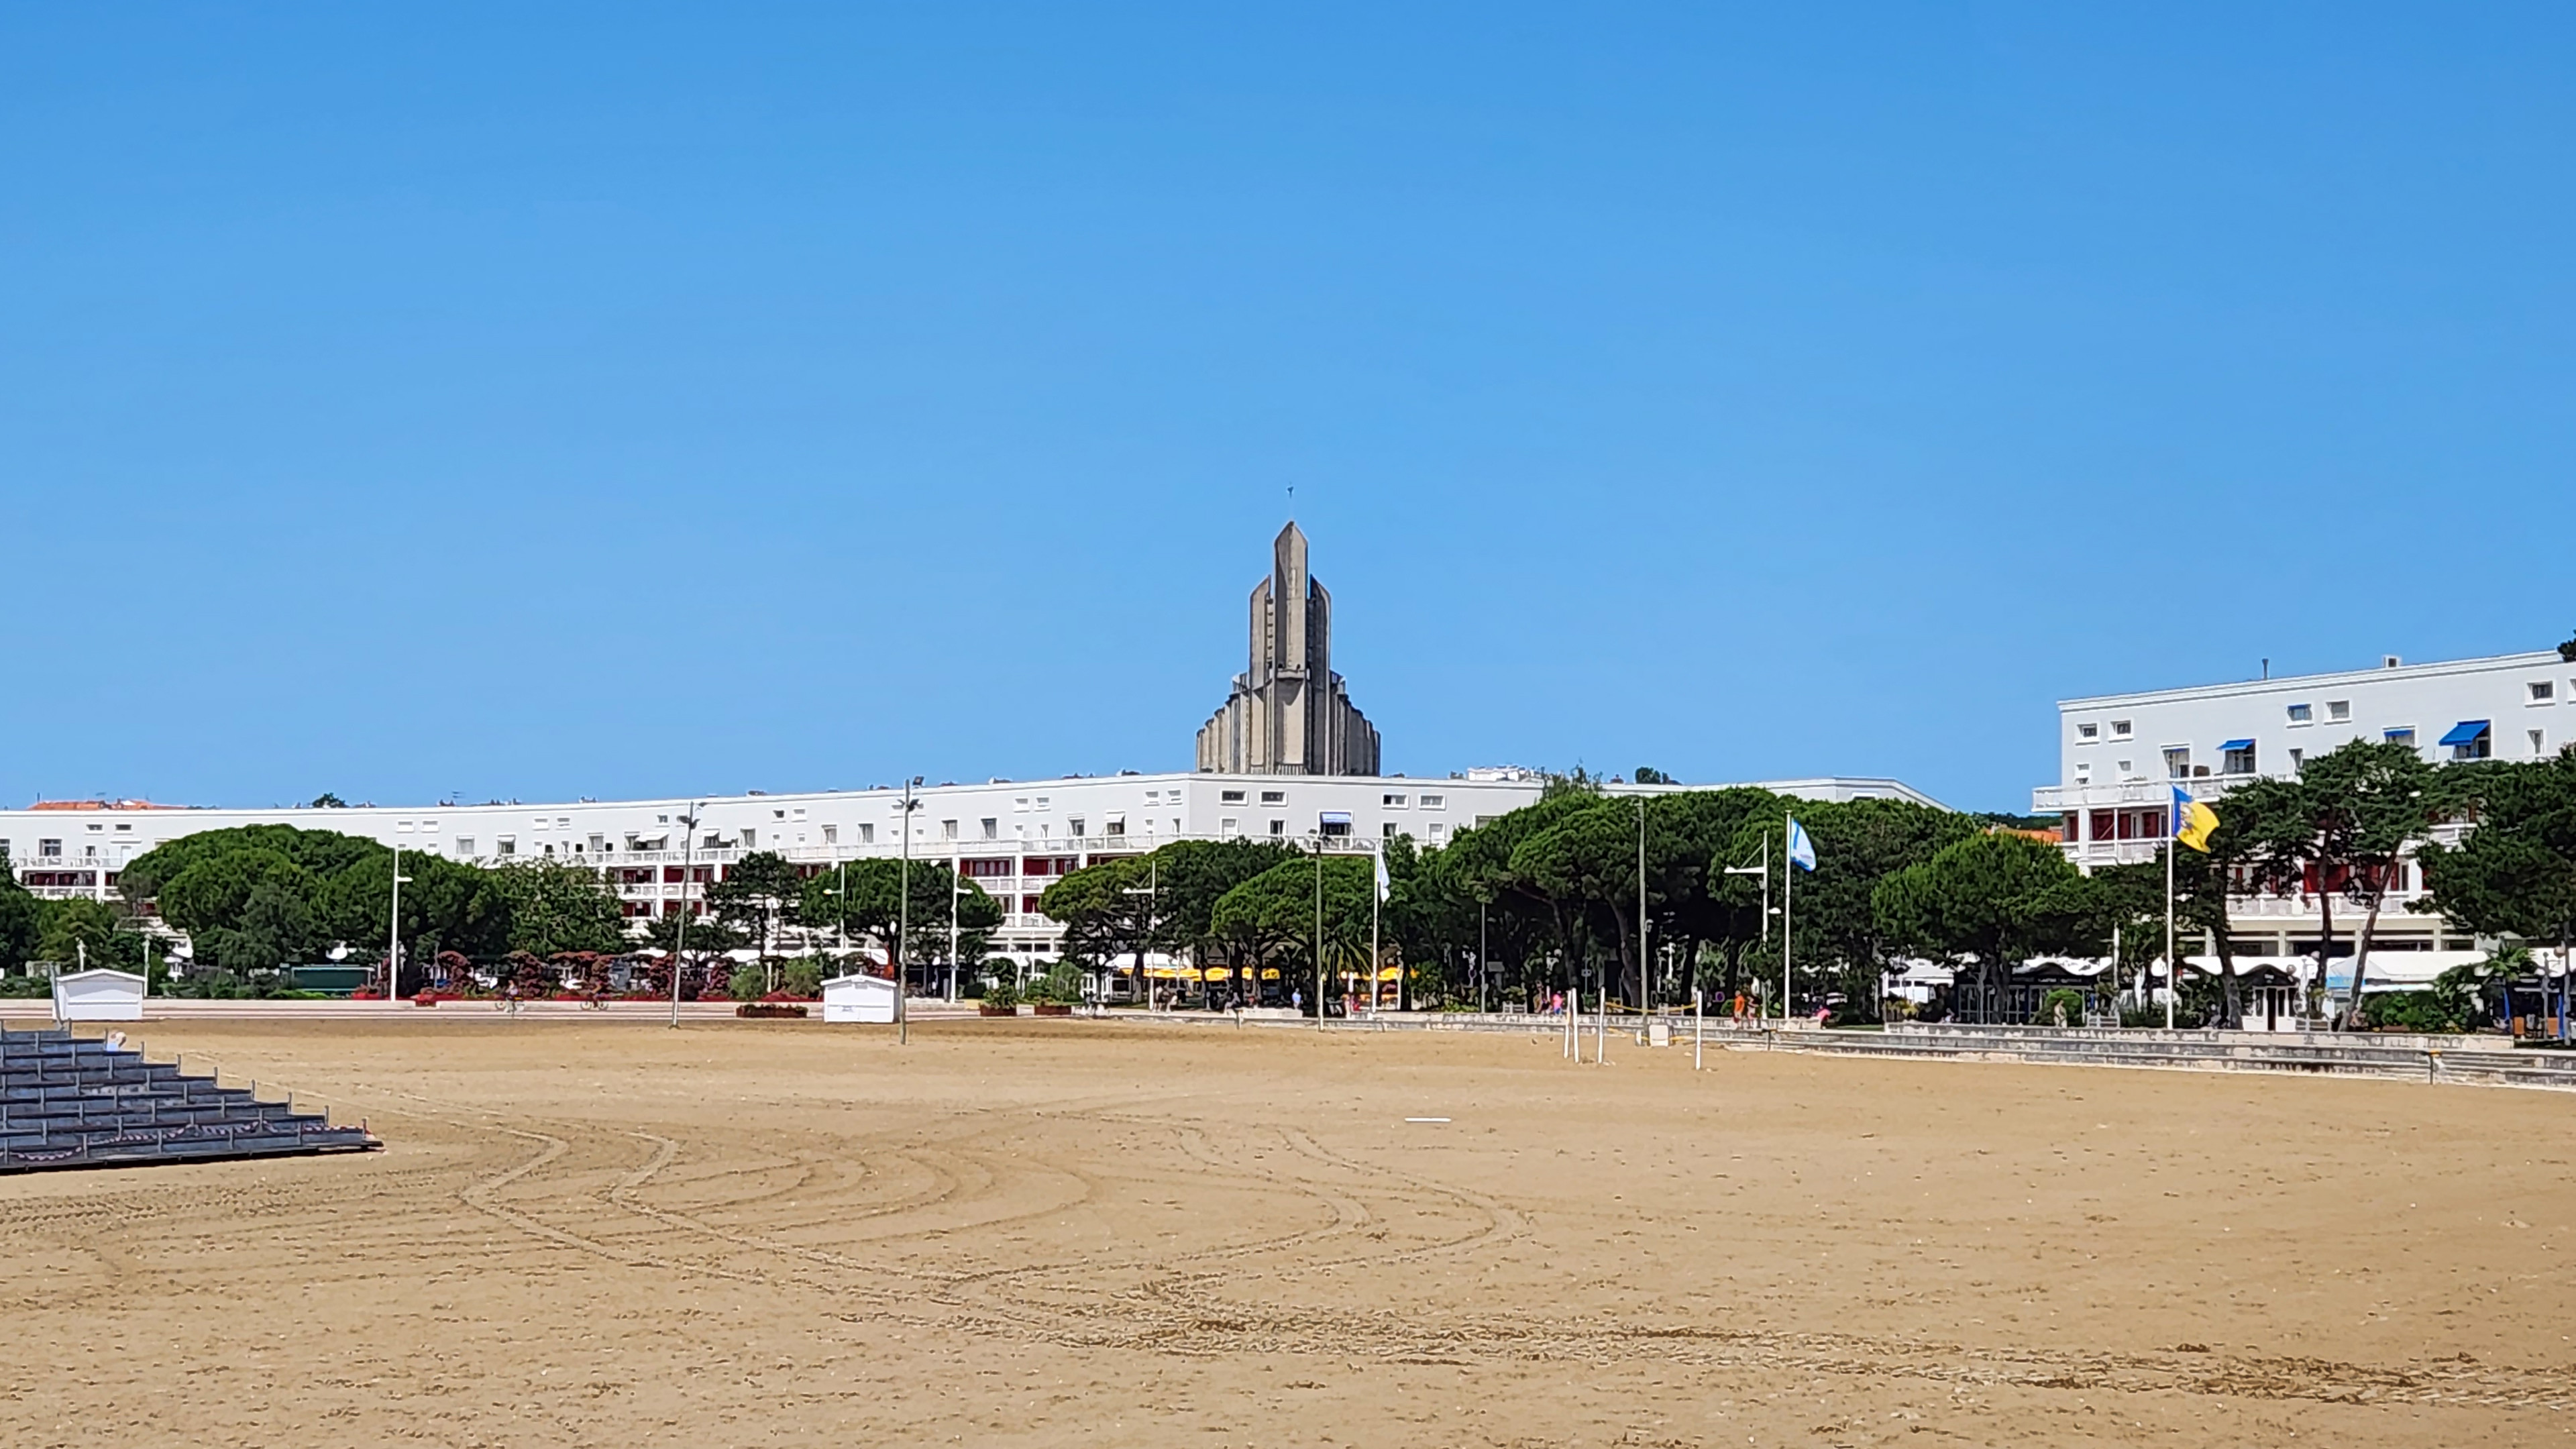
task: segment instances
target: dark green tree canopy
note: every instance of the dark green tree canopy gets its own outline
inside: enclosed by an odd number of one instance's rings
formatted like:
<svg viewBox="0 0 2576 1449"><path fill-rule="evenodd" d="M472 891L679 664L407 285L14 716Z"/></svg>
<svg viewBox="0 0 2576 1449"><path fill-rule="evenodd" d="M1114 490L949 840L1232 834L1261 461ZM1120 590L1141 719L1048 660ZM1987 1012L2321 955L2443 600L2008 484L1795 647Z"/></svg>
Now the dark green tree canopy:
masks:
<svg viewBox="0 0 2576 1449"><path fill-rule="evenodd" d="M2057 848L2022 835L2002 832L1973 835L1945 847L1926 861L1892 872L1875 889L1873 907L1882 934L1894 945L1956 962L1973 956L1983 973L1997 973L2033 955L2067 953L2100 954L2104 910L2101 885L2081 874Z"/></svg>
<svg viewBox="0 0 2576 1449"><path fill-rule="evenodd" d="M2426 881L2442 915L2465 932L2556 942L2576 935L2576 756L2560 754L2535 763L2480 769L2460 783L2444 802L2456 813L2475 818L2475 827L2457 847L2428 844L2420 853Z"/></svg>

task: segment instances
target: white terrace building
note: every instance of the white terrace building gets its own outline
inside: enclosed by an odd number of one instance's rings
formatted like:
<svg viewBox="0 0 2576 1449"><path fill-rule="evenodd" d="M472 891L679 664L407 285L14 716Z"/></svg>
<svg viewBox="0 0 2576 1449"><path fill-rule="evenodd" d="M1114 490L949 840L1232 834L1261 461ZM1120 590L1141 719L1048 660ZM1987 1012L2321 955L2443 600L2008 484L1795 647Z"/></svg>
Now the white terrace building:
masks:
<svg viewBox="0 0 2576 1449"><path fill-rule="evenodd" d="M2304 761L2359 738L2408 744L2432 761L2539 758L2576 740L2576 667L2552 651L2416 665L2388 656L2378 668L2067 700L2060 703L2060 781L2034 790L2034 812L2059 815L2065 851L2081 866L2157 859L2175 783L2224 814L2226 792L2253 778L2295 776ZM2469 941L2448 930L2438 917L2405 910L2420 894L2420 876L2411 864L2379 923L2373 951L2439 953L2372 965L2373 978L2411 979L2477 957ZM2289 962L2317 951L2323 927L2320 903L2312 893L2241 901L2230 912L2241 959ZM2345 940L2356 921L2338 909L2336 934Z"/></svg>
<svg viewBox="0 0 2576 1449"><path fill-rule="evenodd" d="M42 895L107 897L125 864L162 842L210 829L272 823L335 831L486 866L534 858L563 860L604 870L633 919L675 913L747 853L771 850L815 871L852 859L899 857L907 846L900 789L646 801L326 808L174 809L127 802L56 802L0 814L0 849L22 884ZM1175 773L932 785L916 789L908 843L913 858L949 864L1003 902L1006 913L995 948L1025 959L1056 954L1061 928L1038 912L1038 897L1052 881L1082 865L1185 839L1260 838L1362 842L1407 834L1423 846L1445 845L1455 833L1539 799L1544 777L1521 770L1479 770L1459 779ZM1766 788L1803 799L1928 798L1890 779L1827 778L1772 782Z"/></svg>

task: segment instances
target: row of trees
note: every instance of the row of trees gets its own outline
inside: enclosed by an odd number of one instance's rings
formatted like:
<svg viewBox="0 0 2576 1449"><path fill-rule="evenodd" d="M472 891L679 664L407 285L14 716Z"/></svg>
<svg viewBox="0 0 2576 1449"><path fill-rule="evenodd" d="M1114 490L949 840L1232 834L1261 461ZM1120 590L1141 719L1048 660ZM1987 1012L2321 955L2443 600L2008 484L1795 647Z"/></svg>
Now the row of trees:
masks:
<svg viewBox="0 0 2576 1449"><path fill-rule="evenodd" d="M2257 895L2299 896L2316 901L2320 914L2319 963L2349 955L2353 970L2340 1015L2347 1025L2366 1024L2372 947L2391 899L2405 893L2409 911L2440 915L2459 933L2563 944L2576 932L2576 758L2561 754L2533 762L2477 761L2431 765L2409 744L2357 741L2307 761L2296 776L2252 780L2215 802L2220 821L2205 853L2182 850L2175 861L2177 922L2194 946L2205 938L2217 949L2222 1020L2240 1019L2238 944L2229 926L2229 902ZM2162 865L2150 863L2099 871L2111 919L2126 925L2122 965L2131 969L2161 951ZM2419 873L2420 890L2410 891L2409 869Z"/></svg>
<svg viewBox="0 0 2576 1449"><path fill-rule="evenodd" d="M1854 1000L1875 1000L1879 968L1902 949L2000 953L2088 943L2090 886L2053 847L2017 834L1990 834L1980 819L1898 801L1796 802L1753 788L1617 799L1570 781L1533 805L1462 833L1446 848L1420 849L1407 837L1384 842L1391 891L1379 914L1387 957L1407 964L1424 999L1478 994L1533 1000L1566 987L1615 990L1624 1000L1669 999L1694 987L1730 994L1776 970L1782 823L1793 808L1828 866L1798 884L1795 952L1807 989L1845 987ZM1181 842L1073 872L1047 890L1040 908L1067 927L1067 954L1106 968L1153 951L1193 953L1201 965L1291 967L1302 975L1366 964L1374 867L1363 854L1326 854L1320 863L1283 842ZM1769 861L1770 882L1727 872Z"/></svg>
<svg viewBox="0 0 2576 1449"><path fill-rule="evenodd" d="M398 930L405 947L407 991L449 958L511 975L545 962L586 975L633 945L615 888L595 869L547 856L488 869L426 853L403 854L399 923L394 922L394 852L374 841L330 831L262 825L201 832L156 847L124 868L113 900L39 900L0 870L0 968L21 972L32 961L140 968L143 958L142 909L154 904L162 921L188 934L196 966L245 978L331 956L381 962L389 930ZM772 986L791 936L829 938L889 955L907 913L912 933L904 955L917 962L948 959L953 896L959 956L978 962L1003 915L999 901L939 863L914 863L909 872L909 912L901 862L870 859L811 876L775 852L746 856L705 889L705 913L688 922L686 949L695 959L746 947L757 948ZM666 950L680 944L680 917L657 917L647 935Z"/></svg>
<svg viewBox="0 0 2576 1449"><path fill-rule="evenodd" d="M1535 1000L1568 986L1671 1001L1698 987L1720 998L1777 976L1783 820L1794 811L1816 848L1821 868L1798 878L1794 926L1799 995L1874 1005L1883 971L1901 957L1955 962L1973 987L1991 989L2012 964L2038 954L2102 955L2117 940L2124 976L2162 953L2163 866L2153 861L2080 875L2054 844L2001 821L1893 801L1796 802L1754 788L1608 798L1578 779L1432 850L1401 837L1384 843L1392 890L1380 913L1387 958L1408 965L1419 997ZM2409 746L2362 741L2310 760L2296 777L2252 781L2224 797L2208 852L2178 852L2176 909L2185 939L2217 946L2223 1020L2240 1013L2228 902L2253 894L2301 894L2321 902L2327 958L2347 928L2357 997L2384 909L2416 869L2429 889L2413 908L2440 910L2459 931L2561 944L2576 934L2576 758L2430 766ZM244 974L321 958L337 945L379 960L391 902L392 851L340 833L255 825L180 838L129 864L118 902L41 901L0 882L0 966L45 959L134 966L143 950L130 903L156 899L163 919L191 934L198 963ZM1362 854L1314 858L1281 841L1184 841L1073 871L1046 890L1040 908L1065 927L1067 955L1104 969L1158 951L1243 970L1333 971L1367 964L1374 872ZM756 948L769 986L792 938L869 950L919 963L947 959L982 961L1004 906L942 863L868 859L812 875L772 852L730 866L686 931L690 955ZM488 870L426 854L405 855L401 926L408 961L607 957L630 944L614 891L594 870L547 858ZM666 949L680 945L677 915L655 919L649 938ZM1733 872L1769 863L1769 880Z"/></svg>
<svg viewBox="0 0 2576 1449"><path fill-rule="evenodd" d="M822 944L874 951L891 966L900 937L902 961L918 964L951 961L980 963L1004 914L1002 904L972 880L958 876L943 862L860 859L812 874L773 851L745 855L706 889L706 914L688 919L684 934L677 913L656 919L648 934L652 944L697 958L744 948L757 951L766 987L778 985L781 956L792 935L808 949Z"/></svg>
<svg viewBox="0 0 2576 1449"><path fill-rule="evenodd" d="M1967 989L1991 992L2015 964L2038 955L2105 956L2116 941L2123 980L2162 955L2166 870L2160 859L2081 874L2032 822L1965 815L1893 800L1793 801L1754 788L1615 798L1567 781L1538 802L1422 851L1407 837L1384 842L1392 892L1381 913L1388 956L1409 966L1421 997L1534 999L1569 986L1611 990L1628 1002L1683 999L1694 987L1721 998L1778 976L1783 819L1793 812L1814 844L1821 867L1797 878L1793 952L1801 998L1837 993L1856 1006L1875 1007L1883 974L1902 957L1953 963ZM2557 943L2576 937L2576 758L2430 765L2406 745L2361 740L2308 761L2298 776L2252 781L2224 797L2208 853L2179 850L2175 864L2177 926L2189 954L2208 938L2221 962L2216 1014L2231 1025L2242 1017L2228 903L2256 895L2300 895L2319 903L2325 931L2318 958L2352 956L2354 999L2369 979L2369 948L2391 898L2417 869L2429 893L2410 895L2411 909L2441 912L2457 931ZM1287 966L1304 976L1361 962L1369 936L1372 867L1363 855L1327 855L1322 863L1322 940L1316 940L1316 862L1283 842L1182 842L1072 872L1047 891L1041 909L1067 927L1067 953L1104 968L1153 952L1194 953L1201 965ZM1769 879L1730 872L1769 862Z"/></svg>

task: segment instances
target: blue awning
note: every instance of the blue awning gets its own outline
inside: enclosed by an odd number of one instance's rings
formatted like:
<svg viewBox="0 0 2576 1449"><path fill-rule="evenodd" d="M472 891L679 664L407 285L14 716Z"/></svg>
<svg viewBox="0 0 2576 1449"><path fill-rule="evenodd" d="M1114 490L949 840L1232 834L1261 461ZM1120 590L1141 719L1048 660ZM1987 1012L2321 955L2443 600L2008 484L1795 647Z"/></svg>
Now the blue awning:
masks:
<svg viewBox="0 0 2576 1449"><path fill-rule="evenodd" d="M1342 825L1346 826L1352 823L1351 813L1340 811L1324 811L1319 814L1319 823L1326 825Z"/></svg>
<svg viewBox="0 0 2576 1449"><path fill-rule="evenodd" d="M2490 732L2490 720L2469 720L2457 723L2438 742L2443 746L2455 746L2471 744Z"/></svg>
<svg viewBox="0 0 2576 1449"><path fill-rule="evenodd" d="M2227 742L2220 747L2223 752L2229 752L2253 749L2256 742L2250 738L2232 740Z"/></svg>

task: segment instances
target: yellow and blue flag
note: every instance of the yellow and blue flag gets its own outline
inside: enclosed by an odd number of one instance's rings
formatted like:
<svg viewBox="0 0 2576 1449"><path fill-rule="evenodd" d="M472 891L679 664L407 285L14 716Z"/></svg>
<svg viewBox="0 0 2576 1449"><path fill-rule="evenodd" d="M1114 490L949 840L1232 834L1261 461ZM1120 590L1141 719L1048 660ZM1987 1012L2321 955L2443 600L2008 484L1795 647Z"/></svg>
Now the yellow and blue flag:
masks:
<svg viewBox="0 0 2576 1449"><path fill-rule="evenodd" d="M2173 839L2183 845L2203 853L2210 851L2209 837L2219 824L2219 819L2210 807L2197 801L2178 785L2172 788Z"/></svg>

